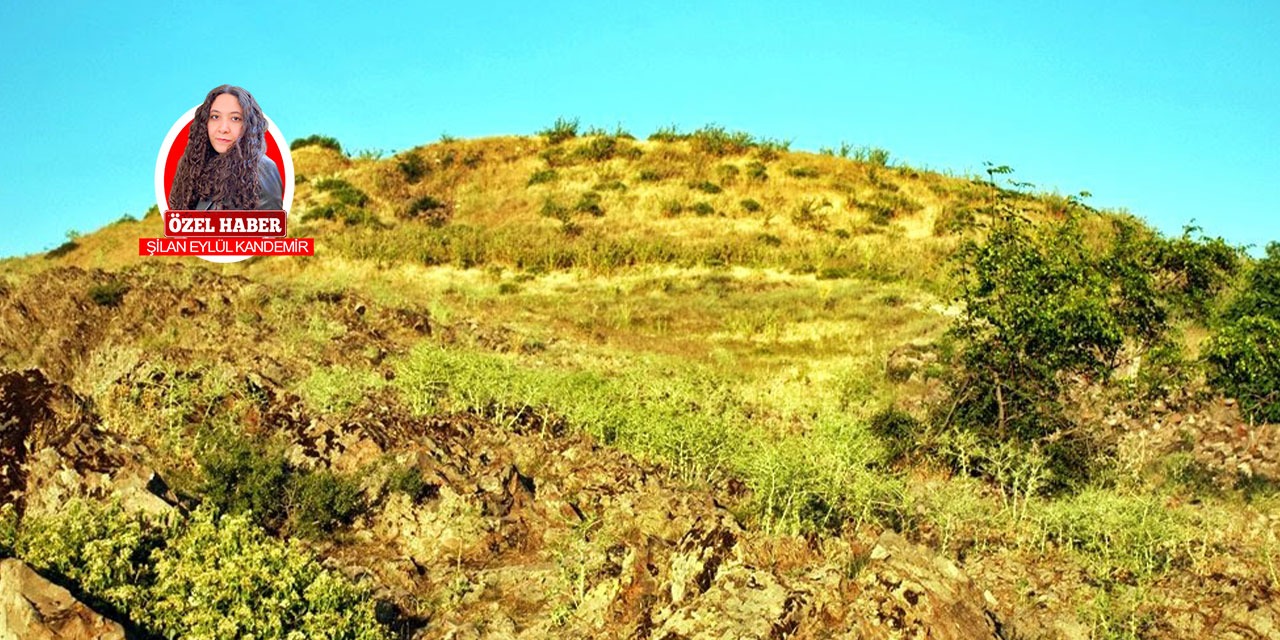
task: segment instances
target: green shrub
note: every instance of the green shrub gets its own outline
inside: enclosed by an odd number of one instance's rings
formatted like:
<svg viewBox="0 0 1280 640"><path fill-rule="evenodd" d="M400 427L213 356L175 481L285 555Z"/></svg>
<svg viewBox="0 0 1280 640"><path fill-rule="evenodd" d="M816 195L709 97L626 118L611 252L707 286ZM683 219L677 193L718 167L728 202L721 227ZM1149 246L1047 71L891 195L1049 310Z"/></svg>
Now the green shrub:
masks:
<svg viewBox="0 0 1280 640"><path fill-rule="evenodd" d="M1179 510L1169 508L1159 496L1126 496L1099 489L1091 489L1046 505L1034 515L1046 538L1081 555L1094 578L1104 582L1125 581L1143 578L1163 572L1186 557L1188 540L1193 536L1187 519Z"/></svg>
<svg viewBox="0 0 1280 640"><path fill-rule="evenodd" d="M743 132L729 132L721 126L710 124L695 131L688 136L694 151L717 157L742 154L754 147L756 143L750 134Z"/></svg>
<svg viewBox="0 0 1280 640"><path fill-rule="evenodd" d="M452 209L448 203L429 195L424 195L411 202L408 207L405 216L410 219L422 220L432 227L441 227L447 224L452 216Z"/></svg>
<svg viewBox="0 0 1280 640"><path fill-rule="evenodd" d="M1153 288L1149 263L1131 235L1118 232L1106 247L1092 248L1075 216L1060 223L1036 226L1015 213L1000 214L982 242L970 241L955 255L963 289L959 301L964 311L950 333L964 345L945 419L973 432L981 441L1013 444L1045 454L1057 488L1087 480L1105 446L1094 431L1073 427L1060 406L1061 381L1066 374L1108 378L1126 341L1143 347L1155 343L1165 330L1165 318Z"/></svg>
<svg viewBox="0 0 1280 640"><path fill-rule="evenodd" d="M886 443L887 455L888 460L896 460L916 450L919 442L923 435L924 425L910 414L894 407L890 407L874 414L869 425L869 431Z"/></svg>
<svg viewBox="0 0 1280 640"><path fill-rule="evenodd" d="M1223 324L1211 338L1204 349L1204 358L1209 366L1208 382L1227 395L1238 399L1243 413L1252 421L1280 422L1280 321L1264 315L1249 315Z"/></svg>
<svg viewBox="0 0 1280 640"><path fill-rule="evenodd" d="M745 212L752 213L760 212L763 208L759 202L750 198L740 200L740 205Z"/></svg>
<svg viewBox="0 0 1280 640"><path fill-rule="evenodd" d="M536 171L532 174L527 182L527 186L531 186L539 184L551 183L558 179L558 173L553 169L549 168Z"/></svg>
<svg viewBox="0 0 1280 640"><path fill-rule="evenodd" d="M638 180L644 182L656 182L662 180L665 176L657 170L651 169L643 169L638 172L637 177Z"/></svg>
<svg viewBox="0 0 1280 640"><path fill-rule="evenodd" d="M806 166L798 166L787 169L787 174L793 177L800 178L814 178L819 176L820 172L815 167L804 165Z"/></svg>
<svg viewBox="0 0 1280 640"><path fill-rule="evenodd" d="M768 178L766 165L761 162L753 161L746 165L747 175L750 180L757 182L765 182Z"/></svg>
<svg viewBox="0 0 1280 640"><path fill-rule="evenodd" d="M429 167L423 158L415 152L411 151L405 154L397 162L397 168L404 177L408 183L413 184L421 180L429 171Z"/></svg>
<svg viewBox="0 0 1280 640"><path fill-rule="evenodd" d="M577 118L570 120L561 117L556 119L552 126L539 132L538 135L544 136L550 145L557 145L567 140L577 137L579 129L579 122Z"/></svg>
<svg viewBox="0 0 1280 640"><path fill-rule="evenodd" d="M569 208L562 204L555 198L549 196L544 199L540 209L540 216L556 219L563 222L569 220L570 212Z"/></svg>
<svg viewBox="0 0 1280 640"><path fill-rule="evenodd" d="M716 169L716 173L720 181L725 184L733 184L737 179L741 172L737 166L732 164L721 164Z"/></svg>
<svg viewBox="0 0 1280 640"><path fill-rule="evenodd" d="M354 370L342 365L335 365L328 367L317 367L304 379L298 385L297 392L309 410L320 415L343 413L355 406L369 393L382 387L385 383L382 377L372 370Z"/></svg>
<svg viewBox="0 0 1280 640"><path fill-rule="evenodd" d="M689 188L709 194L717 194L722 192L722 188L718 185L709 181L704 181L700 182L693 182L689 184Z"/></svg>
<svg viewBox="0 0 1280 640"><path fill-rule="evenodd" d="M633 147L621 145L618 138L605 135L598 135L592 137L574 149L571 155L575 160L593 162L603 162L626 152Z"/></svg>
<svg viewBox="0 0 1280 640"><path fill-rule="evenodd" d="M681 200L675 199L667 199L662 201L660 208L661 214L665 217L675 217L680 215L685 210L685 205Z"/></svg>
<svg viewBox="0 0 1280 640"><path fill-rule="evenodd" d="M203 475L201 492L205 501L221 513L237 514L250 512L256 523L270 530L278 530L284 524L287 514L287 496L290 474L283 451L277 446L254 441L233 434L221 434L195 454Z"/></svg>
<svg viewBox="0 0 1280 640"><path fill-rule="evenodd" d="M680 134L675 125L661 127L653 133L648 136L648 140L652 141L667 142L673 142L687 138L688 134Z"/></svg>
<svg viewBox="0 0 1280 640"><path fill-rule="evenodd" d="M348 225L368 224L377 220L366 210L371 198L364 192L343 179L330 177L314 181L313 186L318 193L325 194L325 202L318 206L310 208L303 215L302 220L307 221L316 219L339 220Z"/></svg>
<svg viewBox="0 0 1280 640"><path fill-rule="evenodd" d="M342 148L336 138L314 134L303 138L295 139L290 144L290 150L296 150L308 146L318 146L322 148L330 149L342 154Z"/></svg>
<svg viewBox="0 0 1280 640"><path fill-rule="evenodd" d="M1171 307L1186 316L1205 321L1211 314L1213 304L1240 271L1242 264L1241 250L1228 244L1221 238L1192 237L1198 228L1187 226L1181 237L1156 242L1154 261L1163 274L1163 294L1172 302ZM1249 301L1241 300L1240 305L1232 310L1233 317L1251 316L1262 300L1254 299ZM1266 284L1258 282L1248 290L1255 291L1265 290ZM1267 300L1261 307L1271 309L1277 309L1269 304L1278 300ZM1280 287L1275 292L1280 295Z"/></svg>
<svg viewBox="0 0 1280 640"><path fill-rule="evenodd" d="M42 572L51 572L77 585L91 603L102 603L127 615L144 633L161 637L285 637L371 640L391 637L377 621L370 592L325 569L300 546L274 540L241 516L216 516L208 509L198 509L187 518L175 517L166 522L127 515L118 507L104 508L73 499L61 513L25 520L19 527L15 546L18 556Z"/></svg>
<svg viewBox="0 0 1280 640"><path fill-rule="evenodd" d="M320 469L310 473L295 475L289 489L289 530L305 537L316 538L332 532L337 526L349 523L365 508L358 484L354 480L324 469Z"/></svg>
<svg viewBox="0 0 1280 640"><path fill-rule="evenodd" d="M114 279L106 283L92 286L89 290L88 294L91 300L97 305L107 307L117 307L122 301L124 296L130 291L130 287L126 281Z"/></svg>
<svg viewBox="0 0 1280 640"><path fill-rule="evenodd" d="M699 201L692 206L691 209L697 216L711 216L716 214L715 207L708 202L703 201Z"/></svg>
<svg viewBox="0 0 1280 640"><path fill-rule="evenodd" d="M431 496L438 491L438 486L429 484L424 478L421 470L417 466L395 465L389 473L385 487L387 491L392 492L403 493L415 502Z"/></svg>
<svg viewBox="0 0 1280 640"><path fill-rule="evenodd" d="M592 191L589 191L582 194L574 206L574 212L579 213L587 214L593 217L601 217L605 213L602 207L600 194Z"/></svg>

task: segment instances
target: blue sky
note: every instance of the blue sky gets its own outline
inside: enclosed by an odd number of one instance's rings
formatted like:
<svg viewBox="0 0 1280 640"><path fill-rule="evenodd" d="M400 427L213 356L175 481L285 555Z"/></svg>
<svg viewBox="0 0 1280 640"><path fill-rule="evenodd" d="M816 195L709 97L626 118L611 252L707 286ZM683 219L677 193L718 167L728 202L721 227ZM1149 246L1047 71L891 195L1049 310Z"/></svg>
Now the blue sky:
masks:
<svg viewBox="0 0 1280 640"><path fill-rule="evenodd" d="M1258 246L1280 238L1280 1L1015 3L975 2L626 3L424 3L360 12L339 4L215 3L192 7L11 2L0 3L0 120L9 132L0 162L0 257L40 251L60 245L68 230L92 231L128 213L139 214L152 204L154 162L163 137L174 121L219 83L248 87L288 140L317 132L337 137L346 149L399 150L436 140L444 133L459 137L534 133L562 115L607 128L620 124L640 137L671 123L687 130L713 123L813 150L843 142L884 147L905 164L957 173L980 172L983 160L1013 166L1015 178L1066 194L1087 190L1095 207L1126 208L1172 234L1194 219L1207 233Z"/></svg>

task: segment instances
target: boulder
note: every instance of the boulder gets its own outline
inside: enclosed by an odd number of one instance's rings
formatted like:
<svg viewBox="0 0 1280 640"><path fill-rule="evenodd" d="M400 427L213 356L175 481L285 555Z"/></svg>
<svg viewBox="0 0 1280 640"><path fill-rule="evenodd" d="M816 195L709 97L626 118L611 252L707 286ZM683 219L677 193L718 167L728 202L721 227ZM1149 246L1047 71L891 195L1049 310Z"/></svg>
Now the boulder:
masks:
<svg viewBox="0 0 1280 640"><path fill-rule="evenodd" d="M21 561L11 558L0 561L0 640L51 640L58 639L95 640L123 640L126 636L121 625L100 615L77 600L65 589L46 580Z"/></svg>

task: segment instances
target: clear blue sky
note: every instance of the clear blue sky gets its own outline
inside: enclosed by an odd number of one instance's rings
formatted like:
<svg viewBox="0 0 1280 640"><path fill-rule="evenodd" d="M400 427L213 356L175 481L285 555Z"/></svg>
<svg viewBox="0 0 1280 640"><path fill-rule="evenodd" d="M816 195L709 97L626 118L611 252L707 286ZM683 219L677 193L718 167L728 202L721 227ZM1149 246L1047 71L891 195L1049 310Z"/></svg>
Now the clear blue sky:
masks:
<svg viewBox="0 0 1280 640"><path fill-rule="evenodd" d="M336 136L347 149L399 150L436 140L444 132L460 137L534 133L562 115L607 128L620 124L640 137L671 123L687 131L710 122L814 150L846 142L884 147L905 164L960 173L980 171L984 160L1013 166L1016 178L1067 194L1088 190L1096 207L1126 208L1172 234L1191 220L1235 243L1261 245L1280 238L1280 1L973 2L803 2L433 3L361 12L335 3L284 5L268 2L149 6L0 2L0 119L7 133L0 159L0 257L44 250L61 244L67 230L92 231L128 213L139 214L153 203L153 170L158 147L173 121L219 83L248 87L289 140L316 132Z"/></svg>

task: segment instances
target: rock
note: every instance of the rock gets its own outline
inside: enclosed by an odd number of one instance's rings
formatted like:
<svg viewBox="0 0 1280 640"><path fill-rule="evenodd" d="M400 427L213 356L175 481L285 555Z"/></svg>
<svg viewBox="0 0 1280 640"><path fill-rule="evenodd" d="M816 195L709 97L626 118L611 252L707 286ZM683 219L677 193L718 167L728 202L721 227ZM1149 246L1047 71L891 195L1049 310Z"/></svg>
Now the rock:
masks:
<svg viewBox="0 0 1280 640"><path fill-rule="evenodd" d="M856 618L864 637L909 637L964 640L1000 637L995 616L987 610L983 592L949 560L936 555L926 548L911 544L898 534L888 531L881 535L857 581L863 592L853 605L859 614Z"/></svg>
<svg viewBox="0 0 1280 640"><path fill-rule="evenodd" d="M126 509L155 514L166 513L172 509L173 496L155 472L142 463L142 448L99 430L97 417L90 409L87 402L65 385L49 381L40 370L0 373L0 496L16 504L21 512L55 512L74 497L117 498Z"/></svg>
<svg viewBox="0 0 1280 640"><path fill-rule="evenodd" d="M21 561L11 558L0 561L0 640L41 640L66 639L123 640L126 636L121 625L100 615L72 597L68 591L44 579Z"/></svg>

